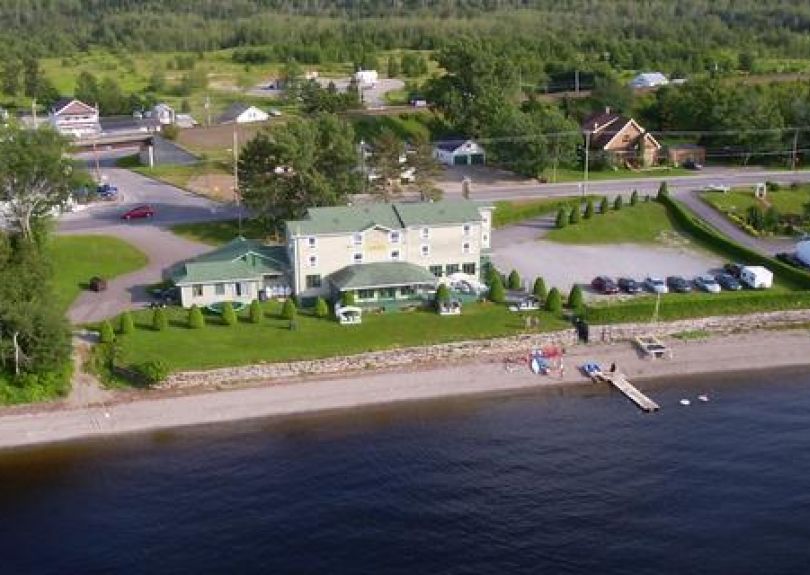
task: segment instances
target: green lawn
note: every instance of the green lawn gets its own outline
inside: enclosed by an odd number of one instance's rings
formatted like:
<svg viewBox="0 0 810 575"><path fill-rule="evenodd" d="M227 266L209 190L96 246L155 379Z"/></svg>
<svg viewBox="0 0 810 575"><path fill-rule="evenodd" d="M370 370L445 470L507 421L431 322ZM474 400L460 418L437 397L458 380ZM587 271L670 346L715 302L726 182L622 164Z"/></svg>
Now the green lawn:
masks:
<svg viewBox="0 0 810 575"><path fill-rule="evenodd" d="M422 311L364 315L362 326L342 326L331 320L319 319L307 314L299 314L296 331L289 330L287 321L278 318L281 307L277 302L267 302L265 323L257 325L242 321L232 328L221 325L217 316L208 316L210 324L198 331L186 327L187 311L177 308L167 310L170 327L159 333L151 329L151 312L144 310L135 313L136 330L133 334L120 337L124 364L130 366L153 360L163 360L172 371L308 359L452 341L506 336L526 331L522 315L507 311L504 306L483 303L466 305L463 314L457 317L441 317L434 313ZM547 331L565 328L567 323L542 311L540 330Z"/></svg>
<svg viewBox="0 0 810 575"><path fill-rule="evenodd" d="M577 244L600 244L633 243L649 244L661 242L662 238L677 230L665 207L657 202L640 202L635 206L625 205L619 212L612 209L606 214L595 213L590 220L582 219L580 223L552 230L546 235L546 239L562 243Z"/></svg>
<svg viewBox="0 0 810 575"><path fill-rule="evenodd" d="M810 185L804 185L794 189L785 187L778 190L768 192L765 203L755 197L753 189L734 189L727 193L713 192L705 192L701 194L702 199L723 213L729 212L744 216L749 206L758 205L764 209L770 205L774 206L781 214L802 214L804 210L804 204L810 203Z"/></svg>
<svg viewBox="0 0 810 575"><path fill-rule="evenodd" d="M562 207L569 208L583 204L583 198L577 197L567 198L546 198L535 200L498 201L493 216L493 226L497 228L525 220L557 212ZM587 196L597 201L597 196Z"/></svg>
<svg viewBox="0 0 810 575"><path fill-rule="evenodd" d="M182 224L172 226L171 231L180 236L203 243L215 246L224 244L232 240L239 235L238 220L226 220L222 221ZM242 236L251 239L261 239L266 237L265 230L257 220L244 220L242 226Z"/></svg>
<svg viewBox="0 0 810 575"><path fill-rule="evenodd" d="M671 177L682 176L696 175L694 171L688 170L684 168L662 167L654 167L652 168L636 170L622 169L617 169L593 170L589 172L589 181L595 181L625 179L648 178L659 178L663 179ZM584 175L582 169L557 168L556 173L551 169L546 169L542 175L550 183L579 182L583 180Z"/></svg>
<svg viewBox="0 0 810 575"><path fill-rule="evenodd" d="M51 245L52 256L55 263L54 288L56 295L55 305L61 310L66 311L92 277L99 276L109 279L139 269L147 264L147 257L137 249L124 241L110 236L91 235L89 236L55 236Z"/></svg>

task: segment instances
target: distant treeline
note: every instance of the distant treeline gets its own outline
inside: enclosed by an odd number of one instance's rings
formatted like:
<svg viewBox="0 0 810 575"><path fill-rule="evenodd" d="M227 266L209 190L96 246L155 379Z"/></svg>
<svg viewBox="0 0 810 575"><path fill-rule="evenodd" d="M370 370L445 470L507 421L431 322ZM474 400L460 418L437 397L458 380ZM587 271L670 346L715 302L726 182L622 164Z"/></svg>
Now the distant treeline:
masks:
<svg viewBox="0 0 810 575"><path fill-rule="evenodd" d="M657 69L676 75L713 69L724 70L755 67L759 58L810 58L810 4L789 0L691 0L685 3L668 0L367 0L323 1L303 0L58 0L0 0L0 45L6 47L4 54L17 52L43 57L96 47L132 51L197 51L254 46L270 47L272 55L308 63L359 61L365 53L393 49L438 49L460 36L497 40L516 51L517 47L552 74L556 67L575 65L587 70L603 65L615 69Z"/></svg>

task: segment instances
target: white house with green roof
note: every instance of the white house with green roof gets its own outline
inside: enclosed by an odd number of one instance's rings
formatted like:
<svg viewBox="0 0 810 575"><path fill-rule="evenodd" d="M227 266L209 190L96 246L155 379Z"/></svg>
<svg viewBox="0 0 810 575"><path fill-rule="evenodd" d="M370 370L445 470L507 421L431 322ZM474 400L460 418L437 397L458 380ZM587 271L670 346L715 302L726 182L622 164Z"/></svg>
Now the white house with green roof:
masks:
<svg viewBox="0 0 810 575"><path fill-rule="evenodd" d="M335 300L344 292L353 291L358 304L381 306L423 299L434 291L440 277L460 273L479 277L483 258L490 249L491 227L493 206L480 204L467 200L450 200L434 202L377 204L350 206L309 208L304 219L286 222L287 253L292 290L302 298L326 297Z"/></svg>
<svg viewBox="0 0 810 575"><path fill-rule="evenodd" d="M177 265L170 273L171 280L179 290L181 305L188 307L193 305L204 306L219 302L227 301L248 303L256 299L290 295L289 268L286 249L282 246L269 246L255 240L249 240L240 237L212 251Z"/></svg>

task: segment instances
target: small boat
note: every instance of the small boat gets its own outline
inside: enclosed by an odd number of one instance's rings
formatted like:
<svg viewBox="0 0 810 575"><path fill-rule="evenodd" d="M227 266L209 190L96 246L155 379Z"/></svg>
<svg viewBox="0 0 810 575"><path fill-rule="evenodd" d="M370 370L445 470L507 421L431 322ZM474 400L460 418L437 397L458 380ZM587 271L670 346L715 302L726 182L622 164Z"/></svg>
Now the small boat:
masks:
<svg viewBox="0 0 810 575"><path fill-rule="evenodd" d="M684 398L680 400L680 404L684 406L689 406L691 403L689 399Z"/></svg>
<svg viewBox="0 0 810 575"><path fill-rule="evenodd" d="M550 365L549 361L543 357L541 353L537 352L532 354L530 364L530 369L536 374L540 374L545 375L549 372Z"/></svg>
<svg viewBox="0 0 810 575"><path fill-rule="evenodd" d="M601 367L597 363L593 362L589 362L584 364L580 368L584 375L592 378L602 373Z"/></svg>
<svg viewBox="0 0 810 575"><path fill-rule="evenodd" d="M708 402L709 400L708 396L704 394L702 394L697 396L698 400L699 400L702 402Z"/></svg>

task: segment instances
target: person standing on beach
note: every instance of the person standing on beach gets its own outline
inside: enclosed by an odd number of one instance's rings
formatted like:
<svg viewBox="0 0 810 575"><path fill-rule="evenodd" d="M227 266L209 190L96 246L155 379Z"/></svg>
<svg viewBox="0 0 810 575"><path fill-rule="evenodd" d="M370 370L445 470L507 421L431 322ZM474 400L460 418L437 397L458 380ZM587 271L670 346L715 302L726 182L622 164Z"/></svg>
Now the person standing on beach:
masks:
<svg viewBox="0 0 810 575"><path fill-rule="evenodd" d="M615 373L617 368L616 364L614 361L611 365L610 369L610 373Z"/></svg>

